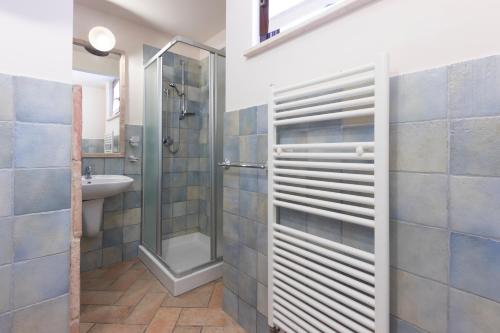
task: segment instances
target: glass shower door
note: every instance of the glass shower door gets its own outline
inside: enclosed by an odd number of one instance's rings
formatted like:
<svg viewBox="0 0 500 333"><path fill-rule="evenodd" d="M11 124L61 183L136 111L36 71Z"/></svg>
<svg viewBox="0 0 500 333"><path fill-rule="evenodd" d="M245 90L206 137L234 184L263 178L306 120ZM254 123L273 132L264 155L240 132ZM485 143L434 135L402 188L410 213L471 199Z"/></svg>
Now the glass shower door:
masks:
<svg viewBox="0 0 500 333"><path fill-rule="evenodd" d="M162 174L161 195L162 199L161 220L161 257L174 274L182 275L198 267L212 262L216 257L214 223L212 204L212 185L214 169L213 162L213 134L214 130L213 117L211 76L213 55L208 52L193 46L179 42L162 55Z"/></svg>
<svg viewBox="0 0 500 333"><path fill-rule="evenodd" d="M158 222L161 216L159 200L160 200L160 187L157 180L161 177L160 171L161 163L161 120L159 110L161 106L161 71L160 60L152 62L144 71L145 91L144 133L143 158L143 214L142 237L143 245L149 249L152 253L159 254L159 239L158 235L160 230Z"/></svg>

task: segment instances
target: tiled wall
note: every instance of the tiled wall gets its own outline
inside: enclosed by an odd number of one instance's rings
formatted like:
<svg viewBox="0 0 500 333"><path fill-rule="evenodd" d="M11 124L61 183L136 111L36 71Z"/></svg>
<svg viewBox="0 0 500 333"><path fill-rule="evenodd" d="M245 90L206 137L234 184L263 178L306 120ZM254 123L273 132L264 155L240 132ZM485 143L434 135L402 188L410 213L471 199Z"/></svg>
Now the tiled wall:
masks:
<svg viewBox="0 0 500 333"><path fill-rule="evenodd" d="M393 332L407 332L409 326L416 332L496 332L500 324L500 226L497 222L500 211L500 163L499 137L500 121L500 57L495 56L393 78L391 84L391 239L392 289L391 312L395 315Z"/></svg>
<svg viewBox="0 0 500 333"><path fill-rule="evenodd" d="M70 172L72 117L72 85L27 78L0 75L0 288L0 332L67 332L69 325L69 303L68 299L70 259L69 255L71 220Z"/></svg>
<svg viewBox="0 0 500 333"><path fill-rule="evenodd" d="M140 232L142 197L142 125L125 125L125 158L83 158L82 173L88 165L93 165L93 173L100 174L125 175L134 179L132 186L124 193L105 199L103 213L103 230L94 238L82 237L81 244L81 270L86 271L136 257L140 240ZM128 141L131 136L139 137L140 141L137 147L131 146ZM134 163L127 158L132 155L140 159Z"/></svg>
<svg viewBox="0 0 500 333"><path fill-rule="evenodd" d="M164 239L187 233L199 231L206 233L210 230L207 225L209 213L208 195L209 191L208 154L208 83L207 59L198 60L167 52L163 64L163 86L168 87L169 82L175 82L180 91L182 87L182 72L181 61L185 61L185 87L187 99L187 110L195 114L180 120L180 99L173 89L169 88L170 92L169 97L164 93L163 97L163 137L169 136L174 139L174 146L168 147L163 145L162 220L162 235ZM173 154L171 150L178 147L178 151Z"/></svg>
<svg viewBox="0 0 500 333"><path fill-rule="evenodd" d="M264 170L231 168L224 172L224 195L223 206L224 264L223 268L224 292L224 310L232 316L243 327L249 332L255 332L258 326L260 332L264 332L267 325L267 196L267 175ZM224 157L233 161L252 162L267 161L267 105L224 113Z"/></svg>
<svg viewBox="0 0 500 333"><path fill-rule="evenodd" d="M476 332L497 332L500 325L500 225L497 220L500 215L500 134L500 57L496 56L391 78L390 174L391 240L391 332ZM231 169L225 173L224 187L224 308L249 332L266 332L265 321L266 251L260 252L257 244L265 242L265 215L265 176ZM253 108L225 114L224 156L240 160L257 161L254 151L259 143L259 122L264 129L263 107L260 113ZM371 251L373 244L370 230L357 228L334 221L314 218L294 212L281 210L282 223ZM313 128L297 126L280 135L281 142L351 141L355 138L371 139L372 134L367 127L340 123Z"/></svg>

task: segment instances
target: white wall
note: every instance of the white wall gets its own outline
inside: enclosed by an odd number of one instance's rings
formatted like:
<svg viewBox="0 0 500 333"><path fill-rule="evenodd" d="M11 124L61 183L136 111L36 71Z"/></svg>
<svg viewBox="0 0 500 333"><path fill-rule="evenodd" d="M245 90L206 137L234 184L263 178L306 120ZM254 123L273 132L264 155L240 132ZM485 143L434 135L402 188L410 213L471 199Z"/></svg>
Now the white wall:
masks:
<svg viewBox="0 0 500 333"><path fill-rule="evenodd" d="M107 99L107 94L105 86L82 86L82 138L87 139L104 139L106 113L107 107L106 103Z"/></svg>
<svg viewBox="0 0 500 333"><path fill-rule="evenodd" d="M226 45L226 30L224 29L217 33L207 40L202 43L206 45L214 48L219 50L225 47Z"/></svg>
<svg viewBox="0 0 500 333"><path fill-rule="evenodd" d="M126 124L142 124L143 118L143 66L142 64L143 44L147 44L156 47L162 47L173 37L167 34L158 32L121 18L102 13L80 5L75 5L74 16L74 37L85 40L89 40L87 36L90 29L95 26L100 25L107 27L113 32L116 38L116 48L124 51L128 58L128 69L129 99L127 107Z"/></svg>
<svg viewBox="0 0 500 333"><path fill-rule="evenodd" d="M0 32L0 43L1 47L0 58L0 73L24 76L69 83L71 82L71 70L73 6L73 0L51 0L50 4L45 1L21 0L1 0L0 5L0 21L2 28Z"/></svg>
<svg viewBox="0 0 500 333"><path fill-rule="evenodd" d="M497 36L500 31L500 0L463 1L449 0L380 0L348 14L295 39L287 42L252 58L245 58L242 53L252 46L252 6L255 1L226 1L227 69L226 84L227 107L229 111L254 105L267 103L268 87L271 83L279 85L292 83L368 62L379 52L385 51L389 53L391 75L412 72L494 54L500 54L500 42Z"/></svg>

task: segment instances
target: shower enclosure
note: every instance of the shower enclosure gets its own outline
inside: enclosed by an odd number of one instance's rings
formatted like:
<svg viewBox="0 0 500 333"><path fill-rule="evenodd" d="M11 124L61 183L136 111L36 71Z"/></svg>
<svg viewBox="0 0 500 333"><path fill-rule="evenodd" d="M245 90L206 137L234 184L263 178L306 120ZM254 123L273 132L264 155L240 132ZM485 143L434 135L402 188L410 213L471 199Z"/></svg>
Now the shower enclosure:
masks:
<svg viewBox="0 0 500 333"><path fill-rule="evenodd" d="M145 65L143 173L143 203L142 234L139 256L174 296L222 276L222 172L215 162L222 160L222 130L225 94L225 56L223 52L177 36L161 50Z"/></svg>

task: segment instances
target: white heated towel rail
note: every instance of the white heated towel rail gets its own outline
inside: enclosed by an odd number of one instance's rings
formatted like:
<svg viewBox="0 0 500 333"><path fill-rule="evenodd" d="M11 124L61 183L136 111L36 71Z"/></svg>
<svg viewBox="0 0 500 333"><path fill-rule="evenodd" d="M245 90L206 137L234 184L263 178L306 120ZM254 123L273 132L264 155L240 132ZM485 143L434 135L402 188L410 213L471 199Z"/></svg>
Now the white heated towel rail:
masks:
<svg viewBox="0 0 500 333"><path fill-rule="evenodd" d="M388 104L389 86L386 55L383 55L375 63L291 86L271 89L269 105L268 220L269 267L268 272L269 325L287 332L298 332L389 333L389 272L388 159L389 125ZM278 214L279 207L325 217L374 229L374 253L365 251L280 224ZM292 125L338 120L345 122L360 117L374 124L374 142L348 142L280 144L277 134L280 129Z"/></svg>

